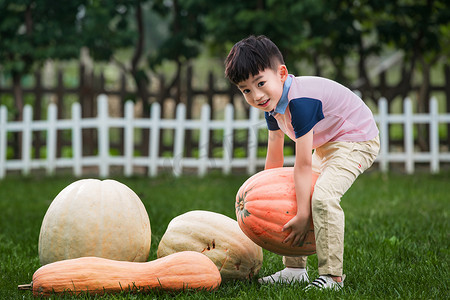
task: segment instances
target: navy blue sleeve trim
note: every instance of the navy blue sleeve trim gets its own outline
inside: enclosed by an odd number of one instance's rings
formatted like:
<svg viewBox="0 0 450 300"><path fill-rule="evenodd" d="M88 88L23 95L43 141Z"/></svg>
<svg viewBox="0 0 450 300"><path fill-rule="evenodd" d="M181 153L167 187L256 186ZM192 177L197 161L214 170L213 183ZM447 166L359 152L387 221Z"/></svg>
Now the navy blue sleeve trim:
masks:
<svg viewBox="0 0 450 300"><path fill-rule="evenodd" d="M272 116L268 114L270 113L266 112L264 113L268 129L272 131L278 130L280 129L276 120L273 116Z"/></svg>
<svg viewBox="0 0 450 300"><path fill-rule="evenodd" d="M291 122L295 133L295 137L298 138L304 135L310 131L318 122L324 118L322 107L322 103L320 100L311 98L297 98L299 99L294 99L289 102L289 107L291 115Z"/></svg>

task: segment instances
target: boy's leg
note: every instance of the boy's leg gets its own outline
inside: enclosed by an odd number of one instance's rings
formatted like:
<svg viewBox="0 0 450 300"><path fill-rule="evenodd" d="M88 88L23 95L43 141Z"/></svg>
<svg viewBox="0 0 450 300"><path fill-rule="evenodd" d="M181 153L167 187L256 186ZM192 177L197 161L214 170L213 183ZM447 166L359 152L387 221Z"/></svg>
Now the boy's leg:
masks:
<svg viewBox="0 0 450 300"><path fill-rule="evenodd" d="M272 275L261 278L259 280L260 283L272 283L286 281L302 281L310 281L306 270L307 256L297 256L293 257L283 256L283 264L285 265L285 269L277 272ZM314 153L312 156L312 172L320 173L321 160L314 151ZM288 280L283 280L287 278ZM291 279L289 280L288 277Z"/></svg>
<svg viewBox="0 0 450 300"><path fill-rule="evenodd" d="M283 256L283 263L286 267L284 269L273 274L259 279L258 281L261 283L283 283L304 282L308 282L309 279L306 268L307 256L289 257Z"/></svg>
<svg viewBox="0 0 450 300"><path fill-rule="evenodd" d="M306 268L307 260L307 256L294 256L296 257L283 256L283 263L286 267L295 268Z"/></svg>
<svg viewBox="0 0 450 300"><path fill-rule="evenodd" d="M315 189L312 199L312 211L316 242L316 248L318 259L319 275L330 275L338 277L342 276L343 268L344 228L344 213L340 205L340 201L342 196L350 187L359 175L371 166L379 150L379 143L378 138L370 141L361 143L335 142L327 144L321 147L316 150L318 156L322 159L321 174L316 182Z"/></svg>

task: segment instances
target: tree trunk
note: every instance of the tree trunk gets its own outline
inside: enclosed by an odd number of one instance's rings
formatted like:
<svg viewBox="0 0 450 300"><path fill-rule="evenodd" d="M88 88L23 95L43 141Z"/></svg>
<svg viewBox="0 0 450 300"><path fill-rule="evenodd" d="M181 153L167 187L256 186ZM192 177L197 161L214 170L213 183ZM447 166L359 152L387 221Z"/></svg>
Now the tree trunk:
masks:
<svg viewBox="0 0 450 300"><path fill-rule="evenodd" d="M131 72L136 84L138 97L141 99L143 111L142 112L142 117L146 118L150 118L150 105L148 97L148 89L149 79L143 70L139 69L139 63L141 59L143 52L145 36L144 24L143 23L142 6L139 0L136 5L135 19L138 30L137 42L134 50L134 54L131 63ZM149 135L149 130L144 128L141 132L141 145L140 149L143 155L148 155Z"/></svg>
<svg viewBox="0 0 450 300"><path fill-rule="evenodd" d="M429 112L430 83L430 65L423 61L422 66L422 83L420 87L418 92L417 107L417 113L425 113ZM427 124L417 124L418 133L417 138L418 144L421 151L428 151L429 147L428 139L429 125Z"/></svg>
<svg viewBox="0 0 450 300"><path fill-rule="evenodd" d="M21 74L14 71L12 75L13 81L13 94L14 98L15 108L14 120L19 121L23 120L23 107L24 109L23 93L21 85ZM22 156L18 154L21 153L21 149L22 145L21 140L22 132L14 132L13 135L12 144L14 156L15 159L18 159Z"/></svg>

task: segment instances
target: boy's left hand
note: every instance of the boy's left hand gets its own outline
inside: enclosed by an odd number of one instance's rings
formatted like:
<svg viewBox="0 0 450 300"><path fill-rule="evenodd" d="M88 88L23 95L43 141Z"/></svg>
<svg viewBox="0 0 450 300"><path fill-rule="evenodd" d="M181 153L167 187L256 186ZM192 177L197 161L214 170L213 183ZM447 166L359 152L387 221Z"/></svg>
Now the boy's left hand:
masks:
<svg viewBox="0 0 450 300"><path fill-rule="evenodd" d="M308 215L303 216L299 215L296 215L288 222L284 225L282 231L286 231L292 229L290 233L282 243L290 243L290 245L294 247L297 246L302 246L309 230L310 224L310 216Z"/></svg>

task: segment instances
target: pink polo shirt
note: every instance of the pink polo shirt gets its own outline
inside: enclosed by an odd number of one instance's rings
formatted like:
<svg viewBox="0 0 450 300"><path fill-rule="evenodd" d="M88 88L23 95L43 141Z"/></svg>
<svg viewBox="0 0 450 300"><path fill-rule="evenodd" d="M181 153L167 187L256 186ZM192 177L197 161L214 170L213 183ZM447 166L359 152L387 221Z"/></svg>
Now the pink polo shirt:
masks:
<svg viewBox="0 0 450 300"><path fill-rule="evenodd" d="M274 111L265 114L269 130L276 130L280 129L293 140L305 134L313 128L313 148L319 147L327 142L340 141L358 142L371 140L377 136L379 132L372 113L366 104L352 91L339 83L325 78L310 76L295 77L290 74L284 85L282 96Z"/></svg>

